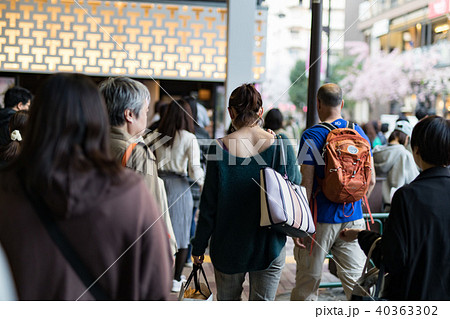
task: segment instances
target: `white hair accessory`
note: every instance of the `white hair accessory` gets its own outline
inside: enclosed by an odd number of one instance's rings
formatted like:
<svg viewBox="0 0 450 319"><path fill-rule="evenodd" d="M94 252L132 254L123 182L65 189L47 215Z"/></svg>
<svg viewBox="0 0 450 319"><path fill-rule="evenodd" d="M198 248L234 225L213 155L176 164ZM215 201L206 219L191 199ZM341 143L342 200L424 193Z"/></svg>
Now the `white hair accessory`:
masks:
<svg viewBox="0 0 450 319"><path fill-rule="evenodd" d="M15 131L11 132L11 140L15 141L16 140L20 142L21 140L22 142L22 138L20 133L19 130L13 130Z"/></svg>

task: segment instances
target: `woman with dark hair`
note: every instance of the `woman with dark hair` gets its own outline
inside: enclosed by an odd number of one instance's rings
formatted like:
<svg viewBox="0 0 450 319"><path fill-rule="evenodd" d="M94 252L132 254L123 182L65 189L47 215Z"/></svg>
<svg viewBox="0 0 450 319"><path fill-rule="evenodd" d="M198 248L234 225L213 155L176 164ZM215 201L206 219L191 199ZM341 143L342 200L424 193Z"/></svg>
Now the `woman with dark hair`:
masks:
<svg viewBox="0 0 450 319"><path fill-rule="evenodd" d="M403 186L394 195L392 201L391 212L387 221L385 231L377 243L372 255L372 259L378 268L382 263L390 277L384 289L384 297L390 300L450 300L450 237L448 233L450 226L450 217L449 213L450 201L450 121L438 116L429 116L416 124L412 133L411 144L415 161L422 171L418 177L408 185ZM357 239L361 247L367 254L374 241L380 237L378 233L357 229L344 229L339 236L344 240L349 241Z"/></svg>
<svg viewBox="0 0 450 319"><path fill-rule="evenodd" d="M242 287L246 273L249 273L250 287L249 300L274 300L285 261L285 248L286 236L269 229L260 227L260 169L269 165L284 175L285 168L290 180L299 185L301 178L294 151L288 143L283 143L287 157L287 163L280 163L281 153L279 139L286 136L275 136L261 128L263 110L261 96L252 84L244 84L233 91L230 97L228 110L234 127L236 131L219 140L210 147L204 188L200 203L200 211L196 233L192 242L194 263L198 264L203 262L204 254L210 240L210 252L215 274L218 300L241 300Z"/></svg>
<svg viewBox="0 0 450 319"><path fill-rule="evenodd" d="M277 132L281 129L283 128L283 116L280 110L276 108L272 108L274 109L269 110L264 120L264 129L269 129L275 132Z"/></svg>
<svg viewBox="0 0 450 319"><path fill-rule="evenodd" d="M28 111L22 110L23 111L18 111L12 115L9 124L9 129L10 141L6 145L0 146L0 167L11 161L15 159L19 154L21 150L22 140L22 136L24 133L26 125L28 118Z"/></svg>
<svg viewBox="0 0 450 319"><path fill-rule="evenodd" d="M159 212L144 183L135 173L121 167L110 154L109 137L109 125L104 101L92 80L82 74L56 74L45 81L39 90L34 101L24 138L22 151L16 161L7 169L0 171L0 201L2 205L0 216L0 239L9 260L20 300L165 300L169 297L171 257L164 225L159 218Z"/></svg>
<svg viewBox="0 0 450 319"><path fill-rule="evenodd" d="M204 171L206 170L206 155L208 151L208 147L210 139L211 138L209 134L198 122L198 116L197 100L191 96L186 96L182 98L189 104L191 109L193 118L194 126L194 133L200 145L200 160L201 166ZM196 223L196 215L197 211L198 211L201 193L201 187L191 179L188 180L191 186L191 191L193 198L194 207L190 230L190 239L195 235ZM192 246L190 243L188 246L188 251L187 255L186 266L192 267L192 260L191 258Z"/></svg>
<svg viewBox="0 0 450 319"><path fill-rule="evenodd" d="M375 127L373 122L368 122L362 126L363 129L369 139L371 143L371 147L374 148L379 145L382 145L381 141L378 135Z"/></svg>
<svg viewBox="0 0 450 319"><path fill-rule="evenodd" d="M191 110L189 104L185 100L179 99L171 102L168 106L158 128L157 132L161 134L159 140L155 145L162 142L162 146L156 147L155 152L158 164L158 174L164 181L167 197L170 215L178 249L175 259L174 277L171 291L176 292L180 291L183 280L182 271L187 258L193 207L193 200L189 185L188 176L202 188L204 177L204 173L201 167L200 160L200 150L195 134L194 125Z"/></svg>
<svg viewBox="0 0 450 319"><path fill-rule="evenodd" d="M411 123L404 121L397 121L394 130L389 137L387 145L381 145L374 148L373 150L374 168L375 166L377 176L386 176L386 180L383 182L382 189L383 205L389 205L393 194L397 189L415 179L419 173L412 154L405 148L408 146L412 128ZM384 210L389 211L389 206L386 206Z"/></svg>
<svg viewBox="0 0 450 319"><path fill-rule="evenodd" d="M385 145L387 144L387 140L383 132L382 131L382 124L380 120L375 120L371 122L375 130L377 136L380 142L380 145Z"/></svg>
<svg viewBox="0 0 450 319"><path fill-rule="evenodd" d="M155 103L155 114L152 119L149 128L149 130L152 131L156 130L158 127L162 118L163 118L168 105L167 103L161 100L160 100Z"/></svg>

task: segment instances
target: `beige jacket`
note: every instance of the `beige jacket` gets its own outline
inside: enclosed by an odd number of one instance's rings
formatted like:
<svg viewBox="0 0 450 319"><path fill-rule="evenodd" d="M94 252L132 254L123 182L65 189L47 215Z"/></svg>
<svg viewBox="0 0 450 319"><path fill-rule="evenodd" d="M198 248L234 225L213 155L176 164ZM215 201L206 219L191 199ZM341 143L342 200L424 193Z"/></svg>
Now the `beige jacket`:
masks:
<svg viewBox="0 0 450 319"><path fill-rule="evenodd" d="M177 253L177 248L176 241L168 211L167 198L163 180L158 177L156 159L153 153L143 143L139 143L133 150L131 156L128 160L126 166L127 167L139 173L143 178L151 194L154 198L159 206L164 220L166 224L168 231L170 246L173 254ZM112 155L121 162L125 152L129 145L138 141L125 131L116 127L111 127L111 145Z"/></svg>

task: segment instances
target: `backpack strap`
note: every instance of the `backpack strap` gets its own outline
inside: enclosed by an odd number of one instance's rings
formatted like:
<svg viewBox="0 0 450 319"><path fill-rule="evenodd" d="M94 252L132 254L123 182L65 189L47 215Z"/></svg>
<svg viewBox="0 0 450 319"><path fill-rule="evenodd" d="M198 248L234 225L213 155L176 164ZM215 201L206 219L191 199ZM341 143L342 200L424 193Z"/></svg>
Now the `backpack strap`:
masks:
<svg viewBox="0 0 450 319"><path fill-rule="evenodd" d="M371 211L368 200L366 195L364 195L362 203L365 205L366 205L369 215L370 219L372 224L374 224L374 222ZM369 217L367 220L367 229L370 230L371 230L369 223Z"/></svg>
<svg viewBox="0 0 450 319"><path fill-rule="evenodd" d="M347 121L347 128L355 129L355 123L351 121Z"/></svg>
<svg viewBox="0 0 450 319"><path fill-rule="evenodd" d="M337 129L339 128L335 125L331 123L325 122L320 122L322 123L318 123L317 125L325 128L330 132L335 129Z"/></svg>
<svg viewBox="0 0 450 319"><path fill-rule="evenodd" d="M137 145L137 143L131 143L127 148L122 158L121 165L124 167L126 167L128 161L132 154L133 150Z"/></svg>
<svg viewBox="0 0 450 319"><path fill-rule="evenodd" d="M275 136L275 140L274 142L275 148L272 159L271 165L270 167L274 169L275 169L275 160L277 152L277 151L279 144L278 139L278 135Z"/></svg>

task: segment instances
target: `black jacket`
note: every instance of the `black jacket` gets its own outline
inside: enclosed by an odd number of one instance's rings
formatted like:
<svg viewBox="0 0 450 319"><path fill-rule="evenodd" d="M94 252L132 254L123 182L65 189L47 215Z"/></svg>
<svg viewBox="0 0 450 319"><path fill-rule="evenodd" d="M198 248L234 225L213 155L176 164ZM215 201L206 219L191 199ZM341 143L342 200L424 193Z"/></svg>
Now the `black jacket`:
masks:
<svg viewBox="0 0 450 319"><path fill-rule="evenodd" d="M410 184L399 189L395 194L392 200L391 210L381 242L374 251L373 258L375 264L379 267L381 258L390 277L385 297L390 300L450 300L450 168L436 167L424 171ZM358 239L360 245L367 255L372 243L379 235L368 231L364 231L359 234Z"/></svg>
<svg viewBox="0 0 450 319"><path fill-rule="evenodd" d="M10 140L9 127L9 123L10 119L15 112L16 114L16 111L11 108L3 108L5 109L0 109L0 145L4 145L8 144Z"/></svg>

